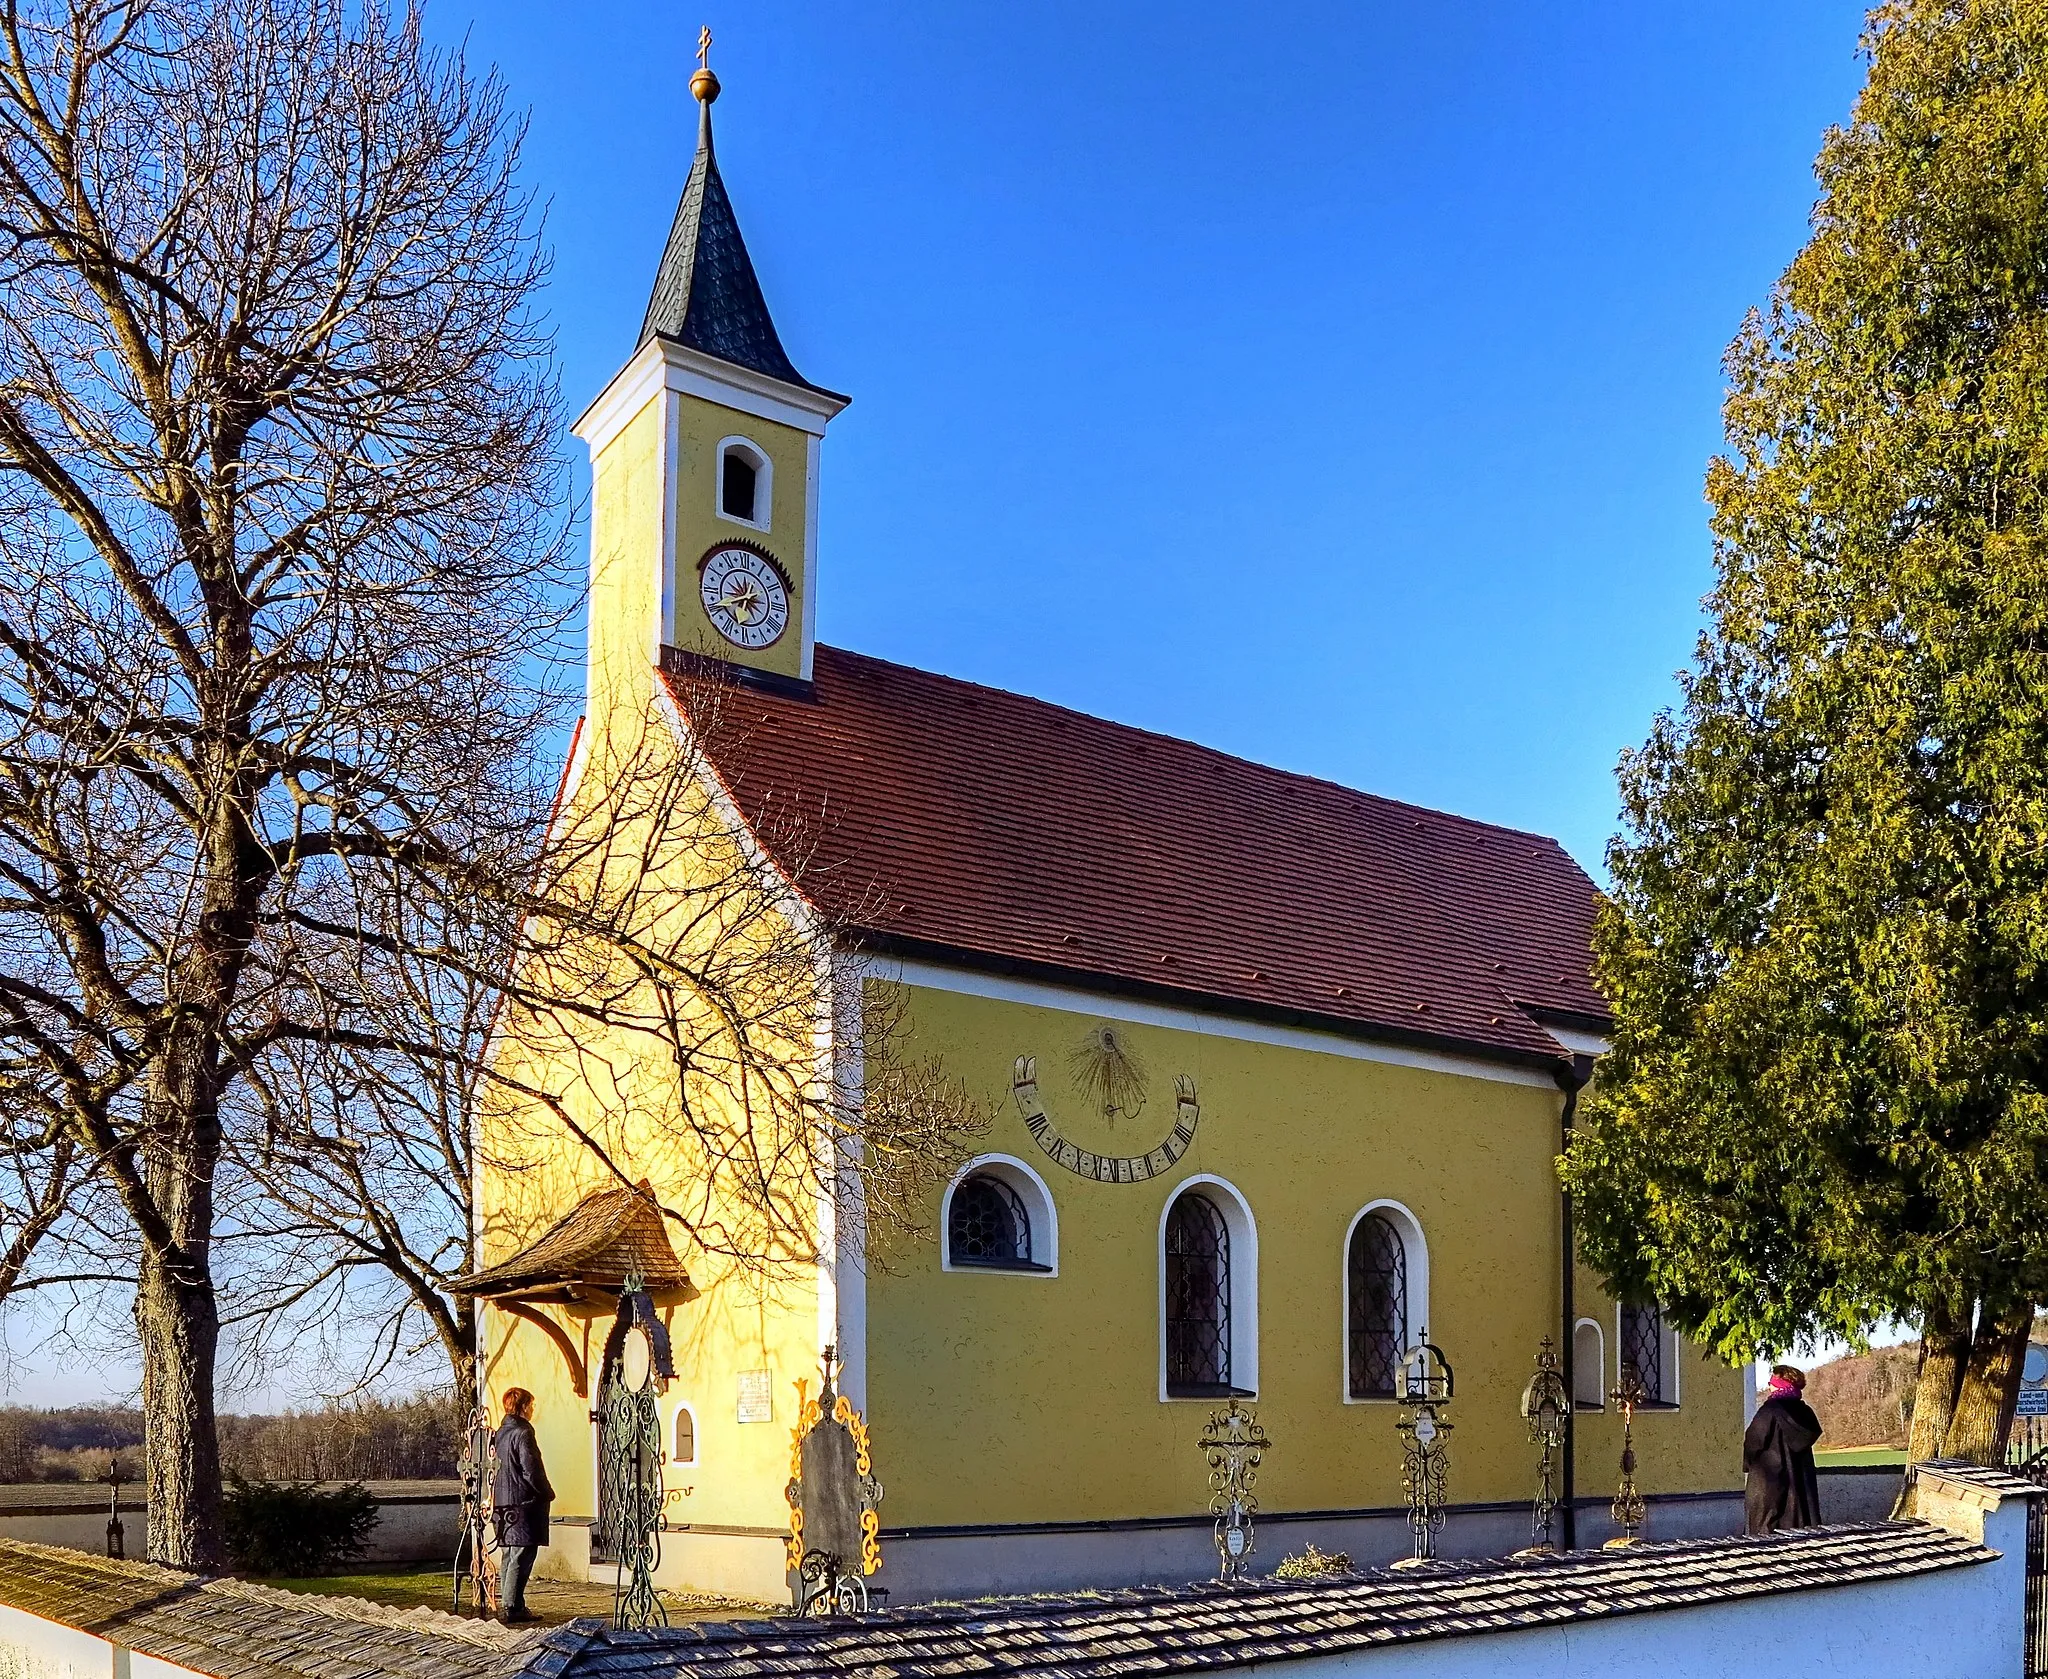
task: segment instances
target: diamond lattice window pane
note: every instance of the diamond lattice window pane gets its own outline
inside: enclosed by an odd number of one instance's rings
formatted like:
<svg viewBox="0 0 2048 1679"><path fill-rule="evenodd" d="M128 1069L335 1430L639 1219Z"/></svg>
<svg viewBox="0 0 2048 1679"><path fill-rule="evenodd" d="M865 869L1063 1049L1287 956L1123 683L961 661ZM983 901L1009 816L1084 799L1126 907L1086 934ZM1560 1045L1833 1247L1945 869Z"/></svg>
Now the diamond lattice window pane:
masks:
<svg viewBox="0 0 2048 1679"><path fill-rule="evenodd" d="M1354 1229L1347 1258L1349 1291L1348 1358L1349 1395L1353 1398L1390 1398L1395 1395L1402 1354L1409 1344L1407 1254L1402 1238L1389 1220L1376 1212L1361 1218Z"/></svg>
<svg viewBox="0 0 2048 1679"><path fill-rule="evenodd" d="M1227 1389L1231 1384L1230 1264L1228 1229L1221 1213L1207 1197L1191 1191L1177 1199L1169 1215L1166 1234L1166 1339L1168 1391L1200 1392Z"/></svg>

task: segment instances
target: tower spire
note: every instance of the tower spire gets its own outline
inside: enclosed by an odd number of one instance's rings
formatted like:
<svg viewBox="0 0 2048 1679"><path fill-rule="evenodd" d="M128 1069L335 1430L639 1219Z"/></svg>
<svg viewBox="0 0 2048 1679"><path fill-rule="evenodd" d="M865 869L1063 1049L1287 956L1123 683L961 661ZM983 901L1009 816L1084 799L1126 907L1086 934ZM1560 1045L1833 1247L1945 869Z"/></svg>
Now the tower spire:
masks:
<svg viewBox="0 0 2048 1679"><path fill-rule="evenodd" d="M722 89L708 62L712 34L707 26L699 35L699 66L689 81L700 111L697 151L661 259L638 344L660 337L725 362L791 384L817 390L795 370L780 342L715 161L710 108Z"/></svg>

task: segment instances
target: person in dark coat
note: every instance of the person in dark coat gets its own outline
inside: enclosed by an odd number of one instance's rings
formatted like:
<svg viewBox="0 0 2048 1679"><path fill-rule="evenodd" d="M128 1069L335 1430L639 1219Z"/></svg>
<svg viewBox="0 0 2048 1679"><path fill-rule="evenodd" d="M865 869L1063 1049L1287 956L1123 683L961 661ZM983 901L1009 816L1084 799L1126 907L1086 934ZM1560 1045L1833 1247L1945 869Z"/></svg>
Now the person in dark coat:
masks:
<svg viewBox="0 0 2048 1679"><path fill-rule="evenodd" d="M528 1390L509 1388L503 1396L504 1418L495 1435L496 1465L493 1486L493 1506L502 1558L500 1576L501 1619L508 1625L537 1619L525 1604L525 1590L539 1547L548 1542L550 1510L554 1492L549 1483L531 1420L535 1398Z"/></svg>
<svg viewBox="0 0 2048 1679"><path fill-rule="evenodd" d="M1816 1415L1801 1397L1805 1383L1805 1373L1790 1365L1775 1365L1770 1383L1745 1434L1743 1460L1746 1476L1745 1508L1747 1532L1753 1535L1821 1525L1814 1446L1824 1431Z"/></svg>

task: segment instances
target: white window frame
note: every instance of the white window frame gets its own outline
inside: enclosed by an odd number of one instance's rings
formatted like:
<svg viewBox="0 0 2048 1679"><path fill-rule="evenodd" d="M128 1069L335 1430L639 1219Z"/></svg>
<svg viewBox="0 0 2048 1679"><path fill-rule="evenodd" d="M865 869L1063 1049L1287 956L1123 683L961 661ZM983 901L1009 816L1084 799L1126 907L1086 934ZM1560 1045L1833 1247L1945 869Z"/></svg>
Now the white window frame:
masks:
<svg viewBox="0 0 2048 1679"><path fill-rule="evenodd" d="M700 1420L693 1405L687 1401L678 1401L670 1421L668 1444L670 1448L669 1468L694 1468L699 1464L701 1453ZM675 1422L686 1414L691 1420L692 1452L690 1458L684 1459L674 1454L675 1438Z"/></svg>
<svg viewBox="0 0 2048 1679"><path fill-rule="evenodd" d="M1591 1317L1579 1317L1574 1325L1573 1369L1574 1391L1570 1397L1575 1410L1589 1414L1605 1410L1607 1406L1607 1388L1605 1374L1605 1333L1598 1319ZM1597 1371L1594 1382L1597 1403L1589 1405L1582 1402L1576 1388L1582 1378L1583 1367L1579 1358L1577 1345L1581 1332L1588 1329L1592 1330L1596 1349L1595 1360Z"/></svg>
<svg viewBox="0 0 2048 1679"><path fill-rule="evenodd" d="M1158 1399L1162 1404L1216 1404L1214 1397L1169 1396L1167 1385L1167 1270L1165 1240L1170 1212L1180 1197L1191 1190L1215 1191L1208 1197L1222 1215L1230 1244L1231 1386L1258 1397L1258 1231L1247 1200L1234 1184L1214 1174L1196 1174L1181 1181L1167 1195L1160 1210L1155 1245L1157 1276Z"/></svg>
<svg viewBox="0 0 2048 1679"><path fill-rule="evenodd" d="M1402 1242L1406 1260L1407 1318L1411 1335L1418 1337L1425 1333L1429 1319L1429 1263L1426 1239L1420 1221L1409 1207L1395 1200L1384 1198L1368 1202L1352 1216L1345 1228L1339 1255L1340 1282L1339 1367L1340 1398L1346 1405L1384 1405L1401 1403L1397 1396L1352 1397L1349 1389L1350 1335L1349 1257L1354 1233L1368 1215L1385 1214Z"/></svg>
<svg viewBox="0 0 2048 1679"><path fill-rule="evenodd" d="M763 533L771 531L773 506L773 462L765 450L750 438L736 434L720 439L715 452L712 490L715 515L721 520ZM759 518L742 519L725 511L723 493L724 463L729 453L741 452L754 468L756 474L755 507Z"/></svg>
<svg viewBox="0 0 2048 1679"><path fill-rule="evenodd" d="M1657 1303L1665 1345L1663 1349L1669 1396L1651 1403L1637 1414L1677 1410L1682 1402L1679 1355L1680 1339L1664 1313L1664 1307ZM1617 1380L1618 1386L1621 1350L1626 1343L1622 1328L1622 1314L1626 1307L1617 1304L1615 1310L1616 1335L1615 1339Z"/></svg>
<svg viewBox="0 0 2048 1679"><path fill-rule="evenodd" d="M1058 1222L1056 1205L1046 1182L1026 1161L1003 1153L990 1153L973 1158L958 1169L945 1188L940 1206L939 1239L942 1271L1042 1279L1058 1277ZM1046 1269L1017 1269L996 1265L955 1265L951 1259L950 1210L955 1191L967 1178L983 1173L1001 1180L1018 1195L1031 1222L1032 1241L1031 1262Z"/></svg>

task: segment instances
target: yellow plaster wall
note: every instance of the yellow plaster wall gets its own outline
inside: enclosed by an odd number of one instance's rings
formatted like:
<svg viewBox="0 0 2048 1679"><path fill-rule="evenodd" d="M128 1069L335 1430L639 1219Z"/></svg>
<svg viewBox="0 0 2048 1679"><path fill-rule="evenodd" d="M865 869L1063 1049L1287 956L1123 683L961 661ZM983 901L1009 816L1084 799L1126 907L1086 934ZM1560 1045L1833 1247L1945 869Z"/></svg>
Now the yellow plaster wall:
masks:
<svg viewBox="0 0 2048 1679"><path fill-rule="evenodd" d="M679 399L681 445L677 471L675 624L672 644L697 652L791 676L800 674L807 535L808 436L803 432L686 394ZM704 612L700 590L700 564L713 546L740 541L766 550L778 564L790 589L790 623L776 642L760 650L739 649L719 635ZM771 459L773 470L769 531L761 531L722 516L718 510L719 444L732 435L746 438Z"/></svg>
<svg viewBox="0 0 2048 1679"><path fill-rule="evenodd" d="M1534 1461L1517 1408L1540 1337L1557 1332L1558 1201L1553 1173L1560 1099L1557 1092L1162 1028L1120 1027L1148 1069L1152 1094L1144 1114L1113 1129L1086 1112L1066 1060L1093 1021L1088 1016L918 987L908 994L914 1053L938 1055L977 1092L1003 1098L987 1149L1030 1161L1051 1188L1059 1220L1058 1277L942 1270L936 1241L897 1255L869 1277L869 1408L890 1526L1185 1515L1205 1508L1205 1465L1194 1443L1213 1402L1159 1400L1159 1222L1174 1186L1198 1172L1225 1177L1247 1198L1259 1228L1259 1412L1274 1441L1258 1487L1267 1511L1396 1506L1403 1498L1393 1404L1343 1402L1342 1246L1352 1215L1374 1199L1397 1199L1422 1222L1431 1261L1430 1333L1456 1366L1451 1496L1458 1503L1529 1497ZM1688 1357L1680 1411L1643 1418L1637 1433L1643 1483L1650 1492L1739 1485L1740 1385L1734 1371ZM1142 1154L1171 1128L1174 1075L1196 1077L1203 1115L1193 1146L1161 1180L1102 1185L1063 1171L1042 1155L1008 1097L1015 1056L1035 1054L1047 1115L1076 1144L1110 1154ZM1618 1445L1606 1417L1590 1417L1581 1439L1581 1492L1604 1489ZM1582 1308L1599 1297L1582 1283Z"/></svg>
<svg viewBox="0 0 2048 1679"><path fill-rule="evenodd" d="M604 728L613 697L630 702L637 713L650 695L658 641L661 578L662 396L657 391L593 460L590 603L587 633L591 700L586 726Z"/></svg>
<svg viewBox="0 0 2048 1679"><path fill-rule="evenodd" d="M794 1261L758 1271L702 1249L671 1224L671 1240L700 1295L661 1308L672 1337L677 1376L661 1399L665 1454L673 1448L673 1415L684 1401L695 1411L698 1464L667 1469L670 1520L781 1528L788 1514L779 1493L788 1471L788 1433L797 1379L817 1380L817 1293L812 1269ZM508 1386L525 1386L537 1396L536 1425L557 1494L557 1515L594 1515L593 1430L590 1420L613 1306L599 1300L586 1306L539 1305L575 1342L587 1373L588 1397L575 1396L567 1363L540 1329L499 1310L485 1313L486 1385L494 1415ZM550 1138L544 1119L526 1110L486 1119L478 1199L483 1264L492 1264L529 1243L586 1193L616 1183L593 1155L561 1131ZM647 1178L658 1200L712 1226L719 1221L718 1198L703 1195L703 1179L671 1134L635 1141L623 1130L612 1135L616 1155ZM739 1422L739 1377L766 1370L774 1414L768 1422ZM507 1075L570 1088L579 1124L598 1119L573 1092L584 1090L562 1068L529 1064L504 1067Z"/></svg>
<svg viewBox="0 0 2048 1679"><path fill-rule="evenodd" d="M769 548L791 575L792 629L753 662L796 672L806 539L807 439L803 433L687 395L670 399L657 390L593 460L590 686L579 780L571 790L562 831L573 835L611 824L606 867L643 874L649 903L689 876L704 854L690 836L707 807L666 816L674 831L651 841L648 811L634 811L634 780L648 786L675 763L680 746L654 710L656 648L665 639L728 656L738 653L711 630L697 597L697 561L714 542L741 537ZM667 1448L680 1403L695 1410L698 1464L667 1469L671 1521L782 1529L795 1381L817 1381L817 1287L808 1263L784 1255L763 1269L697 1250L671 1231L701 1298L667 1308L679 1376L660 1402ZM505 1023L497 1054L505 1084L541 1087L563 1099L576 1123L603 1135L631 1175L648 1177L658 1199L714 1229L733 1221L685 1146L651 1117L671 1108L675 1071L643 1037L575 1023L544 1027L514 1013ZM481 1264L490 1265L531 1241L587 1193L619 1181L543 1105L499 1094L483 1113L478 1198ZM564 1517L595 1513L593 1402L611 1311L601 1303L586 1307L538 1306L568 1333L586 1361L590 1396L575 1396L564 1359L539 1328L499 1311L485 1312L486 1383L494 1413L506 1387L524 1386L536 1394L536 1427ZM774 461L769 532L756 532L716 514L717 445L728 436L745 436ZM676 402L682 441L676 476L676 631L661 627L664 406ZM738 1422L740 1374L767 1370L774 1415L767 1423Z"/></svg>
<svg viewBox="0 0 2048 1679"><path fill-rule="evenodd" d="M619 1179L577 1132L596 1138L628 1177L647 1180L657 1200L689 1222L670 1221L670 1238L699 1296L665 1307L678 1377L661 1399L665 1452L672 1448L674 1413L687 1400L696 1414L697 1464L667 1470L670 1520L781 1529L795 1381L817 1379L818 1311L815 1271L805 1254L784 1252L765 1265L740 1263L727 1247L760 1248L744 1238L751 1217L730 1168L707 1168L708 1146L694 1143L693 1124L737 1133L742 1123L736 1096L714 1083L694 1086L691 1122L677 1117L678 1076L655 1038L572 1019L561 1029L516 1015L506 1024L495 1065L502 1081L483 1109L477 1193L481 1264L491 1265L528 1245L588 1192L615 1187ZM600 1300L584 1306L539 1305L575 1342L587 1373L588 1397L577 1397L566 1361L539 1328L498 1310L485 1313L486 1384L494 1414L507 1386L525 1386L537 1396L536 1424L564 1517L595 1514L592 1409L613 1306ZM774 1414L765 1423L739 1421L739 1377L765 1370ZM806 1231L815 1224L806 1181L790 1171L778 1187L789 1223ZM650 874L651 893L659 893L665 872L691 869L694 854L680 847ZM573 1129L544 1105L510 1093L545 1089L566 1107Z"/></svg>
<svg viewBox="0 0 2048 1679"><path fill-rule="evenodd" d="M660 1402L667 1450L680 1403L695 1410L698 1464L668 1469L671 1521L782 1530L795 1381L817 1381L817 1285L809 1254L788 1244L814 1240L815 1218L803 1172L792 1164L777 1189L786 1216L784 1244L762 1264L741 1264L727 1247L758 1255L730 1168L712 1168L698 1129L731 1137L744 1129L739 1100L712 1071L691 1085L691 1113L679 1111L680 1074L656 1027L662 1013L647 994L621 996L609 1025L568 1013L548 1017L514 1006L500 1024L493 1084L480 1117L479 1263L488 1266L525 1247L591 1191L616 1187L621 1178L579 1134L596 1139L627 1179L647 1179L658 1201L688 1219L670 1237L700 1297L666 1307L679 1374ZM788 925L759 896L737 891L693 899L689 888L732 868L731 838L704 785L685 774L695 761L664 715L649 709L651 666L633 652L634 614L648 607L648 531L599 475L591 639L615 654L599 663L579 771L556 827L555 854L582 858L612 881L611 903L648 922L638 933L652 950L696 955L715 972L745 975L747 942L783 937ZM499 1310L485 1313L486 1383L494 1412L507 1386L525 1386L537 1395L536 1425L564 1517L595 1513L593 1404L612 1307L597 1301L586 1307L535 1306L563 1328L584 1358L589 1395L577 1397L566 1362L540 1329ZM650 469L649 406L606 454L625 479ZM774 1413L767 1422L739 1422L739 1376L765 1370ZM815 1056L807 1011L798 1011L805 1038L788 1049L798 1067ZM564 1107L566 1118L526 1092L542 1090ZM530 966L526 982L538 991L550 981Z"/></svg>
<svg viewBox="0 0 2048 1679"><path fill-rule="evenodd" d="M1711 1351L1678 1340L1679 1410L1638 1411L1635 1423L1636 1479L1645 1494L1742 1487L1740 1445L1743 1428L1743 1386L1750 1378L1747 1369L1733 1369ZM1581 1496L1611 1496L1618 1483L1622 1420L1610 1401L1602 1412L1579 1411L1576 1418L1577 1477ZM1611 1391L1617 1383L1618 1307L1593 1271L1580 1264L1575 1279L1575 1317L1595 1319L1602 1329L1602 1393ZM1694 1428L1695 1417L1714 1423L1712 1429ZM1730 1443L1719 1449L1707 1449L1717 1437Z"/></svg>

